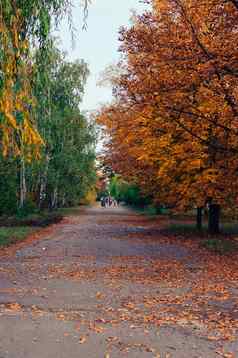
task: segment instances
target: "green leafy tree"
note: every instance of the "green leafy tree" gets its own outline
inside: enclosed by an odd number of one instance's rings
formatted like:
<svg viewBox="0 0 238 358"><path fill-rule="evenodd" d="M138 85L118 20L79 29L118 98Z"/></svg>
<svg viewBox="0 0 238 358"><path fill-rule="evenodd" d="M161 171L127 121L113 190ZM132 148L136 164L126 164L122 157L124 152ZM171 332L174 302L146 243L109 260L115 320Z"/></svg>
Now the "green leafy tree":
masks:
<svg viewBox="0 0 238 358"><path fill-rule="evenodd" d="M71 12L72 8L72 4L70 0L6 0L2 0L0 6L0 118L1 130L0 134L2 151L4 155L16 155L21 157L23 170L24 171L25 160L33 156L38 157L40 148L43 143L41 138L36 128L33 115L31 110L35 103L35 99L32 95L32 88L30 80L32 68L31 64L32 48L38 48L42 49L47 48L50 34L54 26L57 25L64 16L68 17L70 26L72 17ZM85 14L87 11L87 0L85 0Z"/></svg>

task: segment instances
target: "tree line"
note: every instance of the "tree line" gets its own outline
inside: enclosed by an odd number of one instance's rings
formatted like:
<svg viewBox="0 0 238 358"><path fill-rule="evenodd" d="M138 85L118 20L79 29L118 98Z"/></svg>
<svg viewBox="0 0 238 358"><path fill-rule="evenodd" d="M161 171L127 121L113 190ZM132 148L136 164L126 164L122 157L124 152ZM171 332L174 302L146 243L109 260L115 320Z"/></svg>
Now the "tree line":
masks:
<svg viewBox="0 0 238 358"><path fill-rule="evenodd" d="M67 16L71 24L71 2L67 0L34 1L20 0L2 0L0 7L0 134L1 138L0 173L0 214L13 214L19 211L56 207L77 204L88 192L94 185L96 178L94 163L95 157L96 130L93 122L88 120L80 109L84 88L89 72L87 64L82 60L71 62L67 60L65 55L56 47L57 40L53 38L51 34L53 29L63 17ZM87 2L85 2L85 16L87 11Z"/></svg>
<svg viewBox="0 0 238 358"><path fill-rule="evenodd" d="M109 138L104 156L105 162L113 167L114 171L120 174L129 182L137 184L146 195L152 195L156 204L164 204L173 209L182 210L197 208L197 226L201 228L203 207L209 207L209 231L216 234L219 230L219 221L221 208L227 207L231 208L237 206L238 152L238 125L238 57L237 53L238 37L237 25L238 21L238 8L237 1L211 0L149 0L150 9L140 16L134 16L130 27L120 29L121 53L121 60L117 68L117 74L112 76L114 99L113 103L101 109L97 116L98 123L102 125Z"/></svg>

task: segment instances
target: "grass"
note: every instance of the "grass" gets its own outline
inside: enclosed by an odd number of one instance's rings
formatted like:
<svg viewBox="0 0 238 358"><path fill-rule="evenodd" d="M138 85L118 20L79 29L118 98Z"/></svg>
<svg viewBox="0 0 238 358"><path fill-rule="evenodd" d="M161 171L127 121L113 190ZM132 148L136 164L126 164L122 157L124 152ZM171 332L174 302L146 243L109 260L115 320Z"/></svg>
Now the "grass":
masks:
<svg viewBox="0 0 238 358"><path fill-rule="evenodd" d="M79 214L82 207L86 207L84 206L77 206L79 207L65 208L60 208L57 210L57 214L64 216L74 215L78 215Z"/></svg>
<svg viewBox="0 0 238 358"><path fill-rule="evenodd" d="M229 222L227 223L223 223L221 229L223 233L231 235L238 235L238 224L235 222Z"/></svg>
<svg viewBox="0 0 238 358"><path fill-rule="evenodd" d="M141 214L143 214L147 216L153 216L164 215L168 215L169 213L170 212L166 209L159 209L154 206L150 205L149 206L141 207L133 206L133 209L137 212Z"/></svg>
<svg viewBox="0 0 238 358"><path fill-rule="evenodd" d="M31 227L0 227L0 248L7 247L18 242L23 240L31 233L35 230Z"/></svg>
<svg viewBox="0 0 238 358"><path fill-rule="evenodd" d="M61 213L57 212L58 211L54 212L42 211L44 212L30 214L25 216L14 216L10 217L4 216L0 217L0 227L29 227L27 226L34 227L45 227L51 224L60 222L61 221L63 217Z"/></svg>
<svg viewBox="0 0 238 358"><path fill-rule="evenodd" d="M238 250L238 246L237 242L234 241L229 239L219 239L215 238L213 239L208 239L202 242L201 246L204 247L209 250L219 254L229 254L233 252Z"/></svg>
<svg viewBox="0 0 238 358"><path fill-rule="evenodd" d="M195 235L203 236L207 233L206 232L207 227L204 227L202 231L199 231L194 223L182 223L177 222L179 223L173 223L169 224L165 231L167 231L172 234L185 236Z"/></svg>
<svg viewBox="0 0 238 358"><path fill-rule="evenodd" d="M28 235L32 233L41 227L45 227L50 225L61 221L63 217L63 214L57 211L53 212L45 211L37 213L29 214L25 216L10 216L12 217L4 216L0 216L0 249L15 244L20 241L22 241L26 239Z"/></svg>
<svg viewBox="0 0 238 358"><path fill-rule="evenodd" d="M234 252L238 251L238 243L236 237L238 233L238 225L235 223L229 222L231 223L221 223L221 233L215 237L210 236L207 231L207 222L203 227L202 231L197 230L195 223L187 223L179 222L177 223L173 223L169 225L165 230L169 234L181 236L185 238L192 238L201 239L201 246L205 248L209 251L223 255L230 254Z"/></svg>
<svg viewBox="0 0 238 358"><path fill-rule="evenodd" d="M201 236L208 236L207 229L208 231L208 227L207 223L204 223L203 228L201 231L198 230L195 223L186 223L180 222L178 221L177 223L173 223L168 226L166 230L176 235L186 235L184 236L195 234ZM219 235L229 235L233 236L238 235L238 224L233 222L234 223L231 222L227 223L221 223L221 234Z"/></svg>

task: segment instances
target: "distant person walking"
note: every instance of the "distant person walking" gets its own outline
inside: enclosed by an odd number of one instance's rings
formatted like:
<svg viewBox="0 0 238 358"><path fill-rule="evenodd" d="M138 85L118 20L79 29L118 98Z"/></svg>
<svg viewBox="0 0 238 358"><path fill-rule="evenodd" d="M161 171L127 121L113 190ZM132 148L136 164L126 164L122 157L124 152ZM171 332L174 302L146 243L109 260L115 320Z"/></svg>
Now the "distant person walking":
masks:
<svg viewBox="0 0 238 358"><path fill-rule="evenodd" d="M118 203L116 199L110 196L106 196L108 197L103 197L100 199L101 203L101 207L109 208L110 207L117 207L118 205Z"/></svg>
<svg viewBox="0 0 238 358"><path fill-rule="evenodd" d="M107 196L105 199L105 207L107 208L109 205L109 198Z"/></svg>
<svg viewBox="0 0 238 358"><path fill-rule="evenodd" d="M105 207L105 198L103 197L102 196L100 200L101 202L101 207Z"/></svg>
<svg viewBox="0 0 238 358"><path fill-rule="evenodd" d="M113 207L117 207L118 205L117 201L114 197L113 202Z"/></svg>

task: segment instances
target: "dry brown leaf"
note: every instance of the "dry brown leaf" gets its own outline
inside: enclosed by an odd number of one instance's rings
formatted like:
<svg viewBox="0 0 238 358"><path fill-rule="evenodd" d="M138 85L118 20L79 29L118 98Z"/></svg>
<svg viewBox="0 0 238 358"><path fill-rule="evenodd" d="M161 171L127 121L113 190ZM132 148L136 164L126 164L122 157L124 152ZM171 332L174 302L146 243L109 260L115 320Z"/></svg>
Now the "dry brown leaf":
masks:
<svg viewBox="0 0 238 358"><path fill-rule="evenodd" d="M18 311L17 312L21 311L21 305L17 303L11 303L6 305L7 309L14 311Z"/></svg>
<svg viewBox="0 0 238 358"><path fill-rule="evenodd" d="M220 339L220 337L214 336L208 336L207 339L213 341L221 340Z"/></svg>
<svg viewBox="0 0 238 358"><path fill-rule="evenodd" d="M102 299L104 295L100 292L97 292L96 295L97 300L98 299Z"/></svg>
<svg viewBox="0 0 238 358"><path fill-rule="evenodd" d="M225 358L235 358L235 355L232 353L224 353L223 356Z"/></svg>
<svg viewBox="0 0 238 358"><path fill-rule="evenodd" d="M84 335L82 338L81 336L79 340L80 344L84 344L86 342L86 338Z"/></svg>

